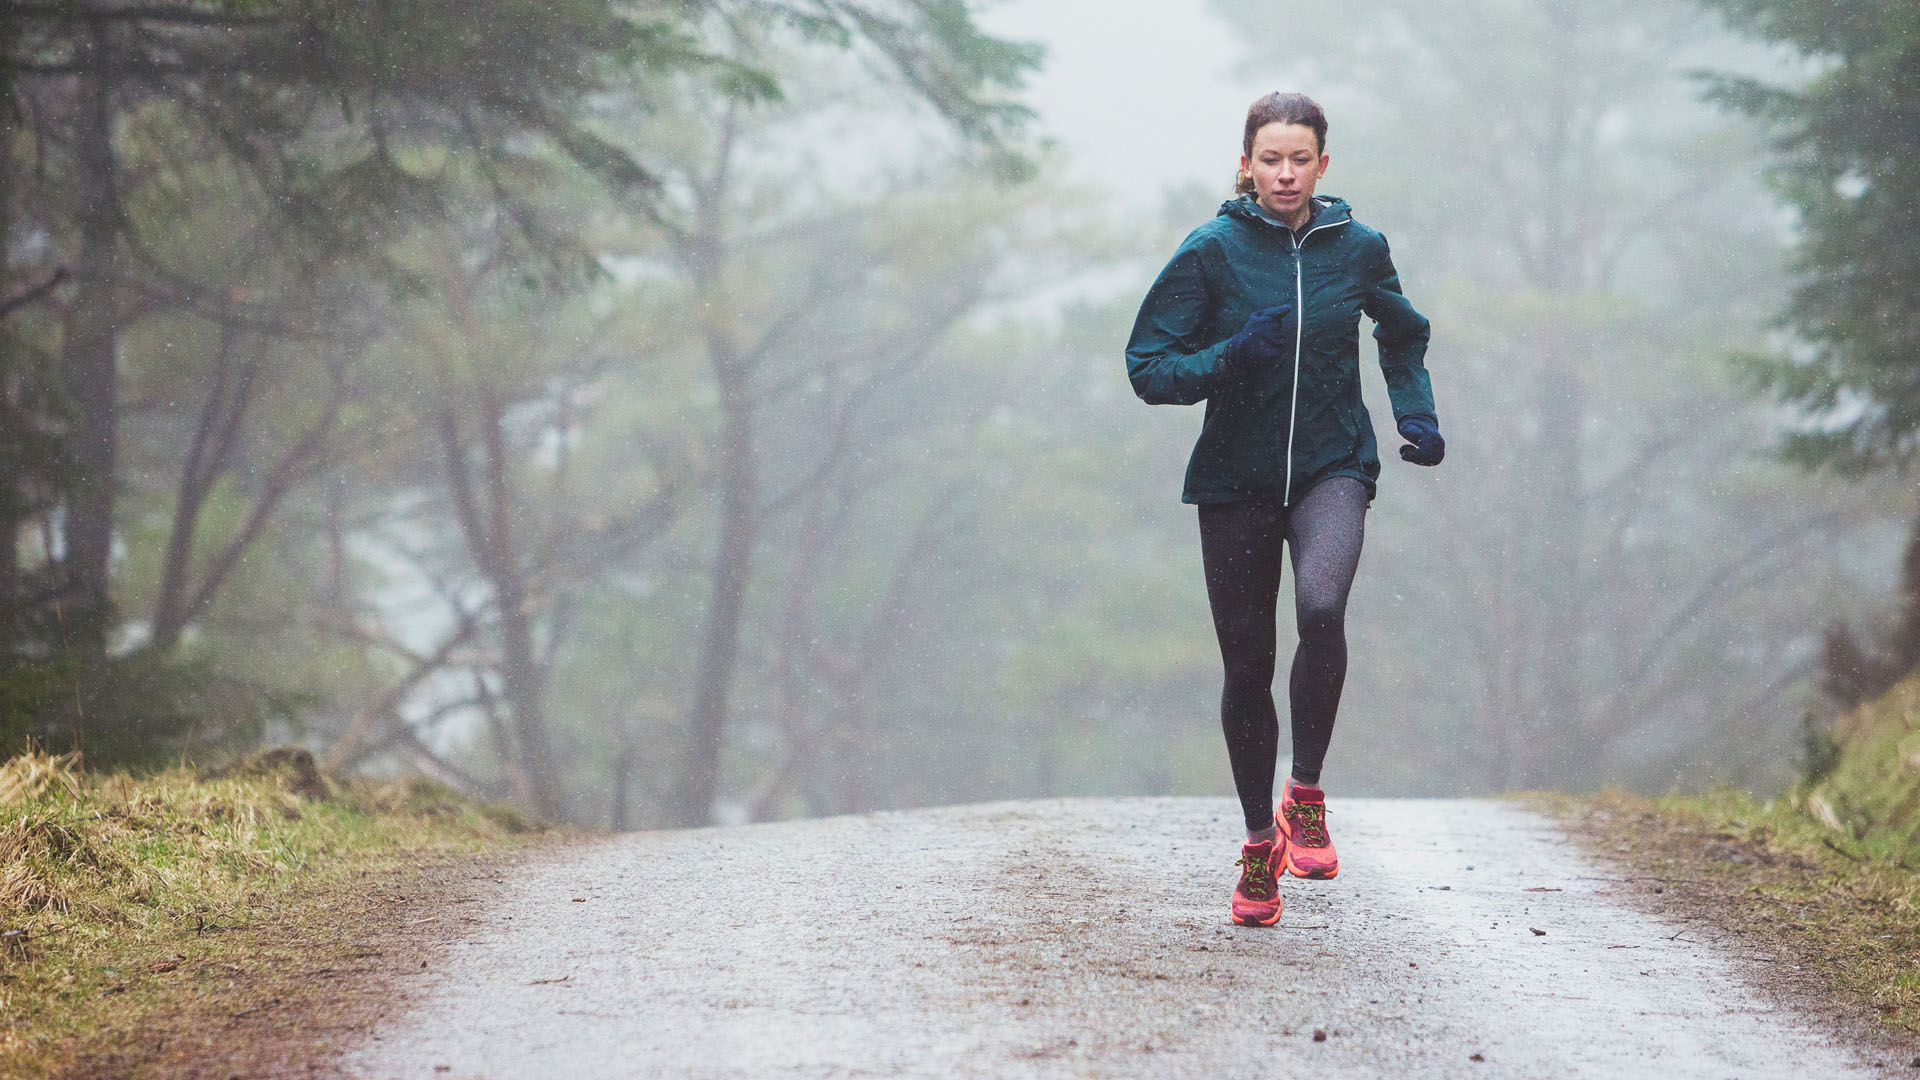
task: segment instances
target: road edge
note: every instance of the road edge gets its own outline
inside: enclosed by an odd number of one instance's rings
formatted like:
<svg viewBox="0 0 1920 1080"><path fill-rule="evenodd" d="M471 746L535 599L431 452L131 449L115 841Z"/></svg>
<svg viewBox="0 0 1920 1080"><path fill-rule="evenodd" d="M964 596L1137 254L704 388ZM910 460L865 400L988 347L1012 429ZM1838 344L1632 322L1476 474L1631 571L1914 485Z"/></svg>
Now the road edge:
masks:
<svg viewBox="0 0 1920 1080"><path fill-rule="evenodd" d="M1617 791L1585 796L1533 793L1516 796L1516 802L1540 813L1614 877L1605 891L1634 909L1667 920L1714 943L1758 997L1803 1016L1837 1040L1861 1047L1894 1073L1920 1075L1920 1033L1889 1023L1880 1007L1842 979L1845 958L1820 946L1819 927L1783 918L1783 901L1768 891L1763 873L1816 873L1821 867L1794 854L1770 848L1764 840L1711 822L1664 812L1650 801Z"/></svg>

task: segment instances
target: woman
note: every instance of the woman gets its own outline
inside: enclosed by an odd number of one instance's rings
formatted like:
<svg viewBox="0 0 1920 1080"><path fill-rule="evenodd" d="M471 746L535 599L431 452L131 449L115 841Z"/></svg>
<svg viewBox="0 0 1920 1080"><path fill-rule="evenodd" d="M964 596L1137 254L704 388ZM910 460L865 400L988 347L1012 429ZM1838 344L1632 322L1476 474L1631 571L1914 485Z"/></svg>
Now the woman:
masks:
<svg viewBox="0 0 1920 1080"><path fill-rule="evenodd" d="M1247 113L1237 196L1182 243L1143 301L1126 353L1135 393L1152 405L1207 402L1204 425L1187 470L1183 501L1198 505L1205 582L1225 670L1220 716L1247 830L1230 910L1235 923L1266 926L1280 919L1279 871L1325 880L1339 871L1319 778L1348 665L1343 614L1361 549L1365 516L1380 468L1373 428L1358 387L1358 321L1363 313L1374 320L1380 360L1407 462L1437 466L1445 453L1424 361L1430 325L1403 297L1384 237L1354 220L1345 201L1314 194L1328 167L1325 113L1305 95L1274 93L1255 101ZM1292 559L1299 644L1291 670L1292 769L1275 810L1273 798L1279 727L1271 690L1276 658L1276 611L1283 547Z"/></svg>

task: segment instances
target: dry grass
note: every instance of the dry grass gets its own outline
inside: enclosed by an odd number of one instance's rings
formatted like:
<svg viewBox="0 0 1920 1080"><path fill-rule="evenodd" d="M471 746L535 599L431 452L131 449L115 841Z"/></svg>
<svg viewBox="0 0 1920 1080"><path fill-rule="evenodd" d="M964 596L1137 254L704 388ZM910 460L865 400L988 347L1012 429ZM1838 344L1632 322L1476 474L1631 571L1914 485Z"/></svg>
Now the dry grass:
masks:
<svg viewBox="0 0 1920 1080"><path fill-rule="evenodd" d="M388 949L404 944L408 970L430 942L395 931L396 916L427 910L420 900L474 879L486 855L514 850L529 827L513 813L469 803L428 782L344 783L321 777L303 753L278 751L216 776L177 770L146 778L84 774L76 759L33 754L0 765L0 1017L0 1076L173 1076L274 1059L273 1035L235 1023L256 1017L272 1028L311 1027L316 1016L359 1023L351 1001L372 988L356 977L381 975Z"/></svg>
<svg viewBox="0 0 1920 1080"><path fill-rule="evenodd" d="M23 754L0 764L0 805L32 801L57 792L76 798L80 792L78 772L81 756L76 752L55 756L38 753Z"/></svg>

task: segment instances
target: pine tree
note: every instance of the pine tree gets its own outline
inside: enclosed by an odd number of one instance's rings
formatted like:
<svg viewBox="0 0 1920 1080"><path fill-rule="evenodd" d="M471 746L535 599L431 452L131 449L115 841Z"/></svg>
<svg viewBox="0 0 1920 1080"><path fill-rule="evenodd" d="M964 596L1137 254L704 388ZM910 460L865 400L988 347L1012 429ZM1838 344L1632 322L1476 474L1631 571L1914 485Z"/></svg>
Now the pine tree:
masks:
<svg viewBox="0 0 1920 1080"><path fill-rule="evenodd" d="M1801 53L1819 72L1802 86L1785 88L1742 77L1719 78L1714 94L1725 104L1778 124L1780 160L1771 177L1781 196L1798 214L1800 235L1794 262L1800 279L1781 321L1800 347L1750 362L1762 385L1802 416L1784 448L1794 461L1855 473L1908 465L1920 450L1920 308L1912 300L1920 291L1920 6L1905 0L1706 0L1741 30Z"/></svg>
<svg viewBox="0 0 1920 1080"><path fill-rule="evenodd" d="M1780 321L1797 346L1777 355L1745 358L1761 387L1799 414L1782 447L1788 459L1850 475L1909 467L1920 452L1920 308L1912 300L1920 291L1920 6L1905 0L1706 0L1738 28L1801 54L1819 72L1800 87L1783 88L1740 76L1719 78L1714 94L1727 105L1777 124L1782 159L1771 172L1775 188L1798 215L1799 238L1793 266L1800 278ZM1920 664L1920 517L1916 517L1904 561L1900 608L1887 629L1865 642L1845 621L1830 626L1825 641L1823 688L1843 708L1877 696Z"/></svg>

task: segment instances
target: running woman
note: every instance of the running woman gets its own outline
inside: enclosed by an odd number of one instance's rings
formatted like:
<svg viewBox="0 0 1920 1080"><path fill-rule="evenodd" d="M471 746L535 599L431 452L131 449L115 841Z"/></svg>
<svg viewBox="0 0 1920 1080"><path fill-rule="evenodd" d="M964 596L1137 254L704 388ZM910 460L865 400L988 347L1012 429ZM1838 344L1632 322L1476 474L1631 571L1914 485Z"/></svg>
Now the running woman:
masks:
<svg viewBox="0 0 1920 1080"><path fill-rule="evenodd" d="M1384 237L1353 219L1347 202L1314 193L1330 162L1323 109L1305 95L1274 93L1255 100L1247 115L1236 195L1182 243L1145 297L1125 354L1132 387L1148 404L1206 404L1203 427L1187 470L1182 501L1197 505L1205 582L1224 667L1221 721L1247 831L1230 913L1237 924L1268 926L1281 917L1278 872L1327 880L1339 872L1319 780L1348 665L1343 618L1380 466L1374 430L1359 389L1359 316L1370 316L1406 462L1439 465L1445 452L1424 360L1430 325L1404 298ZM1292 560L1298 644L1289 678L1293 767L1274 809L1279 726L1272 691L1276 660L1276 614L1283 548Z"/></svg>

